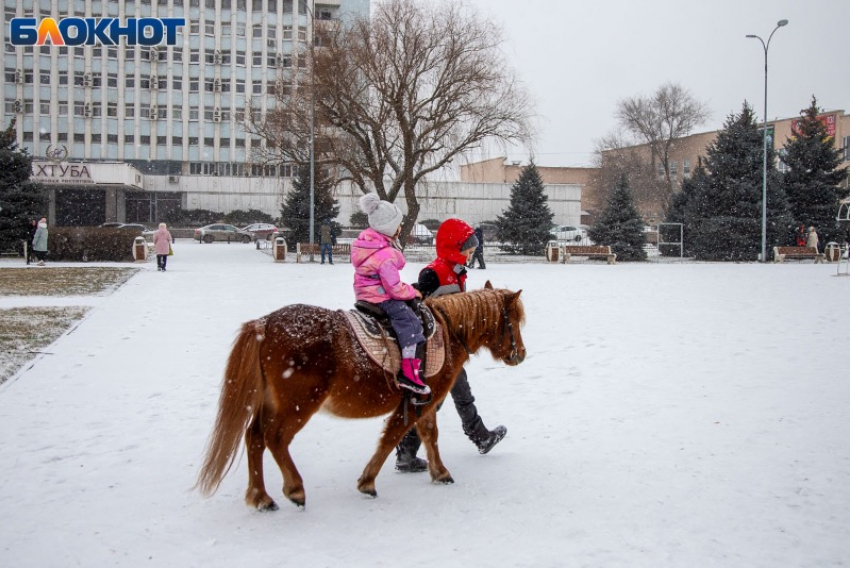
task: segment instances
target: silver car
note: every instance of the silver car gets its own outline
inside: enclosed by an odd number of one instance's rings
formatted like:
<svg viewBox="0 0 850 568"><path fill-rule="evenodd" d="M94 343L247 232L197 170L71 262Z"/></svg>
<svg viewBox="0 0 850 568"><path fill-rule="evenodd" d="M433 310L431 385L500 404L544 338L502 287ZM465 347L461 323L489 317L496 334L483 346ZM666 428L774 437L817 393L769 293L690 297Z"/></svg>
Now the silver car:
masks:
<svg viewBox="0 0 850 568"><path fill-rule="evenodd" d="M588 238L586 231L582 228L574 226L558 226L553 229L553 233L557 241L566 242L571 241L580 242Z"/></svg>
<svg viewBox="0 0 850 568"><path fill-rule="evenodd" d="M249 233L232 225L219 223L217 224L211 224L194 230L194 238L200 242L209 243L216 241L221 241L232 242L230 241L249 243L253 241L253 236Z"/></svg>

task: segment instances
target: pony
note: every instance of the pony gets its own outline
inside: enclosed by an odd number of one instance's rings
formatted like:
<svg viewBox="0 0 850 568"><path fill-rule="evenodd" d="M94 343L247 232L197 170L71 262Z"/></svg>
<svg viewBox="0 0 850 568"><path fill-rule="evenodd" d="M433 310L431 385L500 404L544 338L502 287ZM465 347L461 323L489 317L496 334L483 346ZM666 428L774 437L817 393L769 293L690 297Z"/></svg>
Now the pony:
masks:
<svg viewBox="0 0 850 568"><path fill-rule="evenodd" d="M372 418L389 414L376 450L357 481L357 490L376 498L375 480L384 462L406 432L415 425L426 449L431 482L449 484L454 482L439 455L436 410L450 390L459 371L471 355L483 348L511 367L523 362L527 353L519 330L526 319L519 292L493 288L488 281L483 289L424 300L440 326L446 348L445 362L440 372L426 380L432 391L432 403L420 407L395 384L393 377L371 361L358 342L343 312L302 304L289 305L259 319L244 323L233 345L224 373L217 417L195 488L208 497L214 493L232 466L244 433L249 479L245 502L262 512L279 508L266 491L263 477L263 453L268 447L282 472L284 496L300 508L306 506L304 483L289 453L289 443L319 409L344 418Z"/></svg>

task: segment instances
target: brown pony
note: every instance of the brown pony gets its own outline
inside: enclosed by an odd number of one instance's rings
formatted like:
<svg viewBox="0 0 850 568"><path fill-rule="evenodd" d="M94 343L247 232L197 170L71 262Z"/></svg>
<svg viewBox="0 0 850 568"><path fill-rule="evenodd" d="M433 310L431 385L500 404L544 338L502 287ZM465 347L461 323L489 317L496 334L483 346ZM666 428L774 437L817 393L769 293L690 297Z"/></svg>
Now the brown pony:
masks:
<svg viewBox="0 0 850 568"><path fill-rule="evenodd" d="M370 418L390 414L376 450L356 484L360 491L376 497L375 479L389 454L414 423L426 449L432 481L453 484L453 479L441 461L437 445L436 408L446 396L465 361L482 347L488 348L494 358L512 366L521 363L527 354L519 331L525 316L519 292L493 288L488 281L484 289L425 300L440 324L447 348L446 360L441 372L427 380L434 397L418 416L391 377L370 360L357 341L343 313L303 304L291 305L244 324L229 357L223 381L215 427L208 444L206 457L196 485L205 495L213 494L234 462L243 432L247 449L249 480L245 503L260 510L277 510L277 506L264 487L262 454L268 447L281 470L284 482L283 494L298 506L305 506L304 483L289 453L289 443L320 408L343 418Z"/></svg>

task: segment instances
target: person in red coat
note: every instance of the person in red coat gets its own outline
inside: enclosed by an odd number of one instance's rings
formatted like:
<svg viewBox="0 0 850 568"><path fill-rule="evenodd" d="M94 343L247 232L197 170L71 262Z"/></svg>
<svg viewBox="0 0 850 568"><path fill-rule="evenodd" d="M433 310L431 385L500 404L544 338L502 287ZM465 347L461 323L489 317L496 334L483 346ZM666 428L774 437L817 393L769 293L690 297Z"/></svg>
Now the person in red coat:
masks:
<svg viewBox="0 0 850 568"><path fill-rule="evenodd" d="M423 297L437 297L441 295L466 292L466 264L479 242L472 228L461 219L448 219L439 227L436 237L436 246L437 258L420 272L417 287ZM465 370L462 369L450 392L456 409L461 419L464 432L476 446L480 454L486 454L503 439L508 430L501 424L491 431L486 428L477 410ZM421 443L415 428L406 434L397 447L396 470L403 472L418 472L427 470L427 462L415 456Z"/></svg>

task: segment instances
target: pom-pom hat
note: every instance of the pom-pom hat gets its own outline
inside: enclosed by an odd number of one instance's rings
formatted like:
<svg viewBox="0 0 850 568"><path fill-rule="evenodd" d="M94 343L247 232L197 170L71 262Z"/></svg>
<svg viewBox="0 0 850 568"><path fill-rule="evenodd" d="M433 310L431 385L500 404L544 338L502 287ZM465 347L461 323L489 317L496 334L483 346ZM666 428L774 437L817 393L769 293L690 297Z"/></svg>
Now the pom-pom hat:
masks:
<svg viewBox="0 0 850 568"><path fill-rule="evenodd" d="M369 193L360 198L360 207L363 212L367 214L370 228L380 233L389 237L394 237L402 221L403 215L399 208L395 205L386 201L382 201L376 193Z"/></svg>

